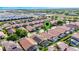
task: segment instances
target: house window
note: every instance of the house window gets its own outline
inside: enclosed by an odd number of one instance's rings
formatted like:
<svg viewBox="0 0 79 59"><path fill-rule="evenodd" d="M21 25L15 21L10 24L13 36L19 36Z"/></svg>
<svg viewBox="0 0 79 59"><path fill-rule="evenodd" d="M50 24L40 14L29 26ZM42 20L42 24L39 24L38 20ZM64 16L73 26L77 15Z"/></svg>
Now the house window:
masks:
<svg viewBox="0 0 79 59"><path fill-rule="evenodd" d="M73 28L69 31L73 32L75 29L76 28Z"/></svg>
<svg viewBox="0 0 79 59"><path fill-rule="evenodd" d="M29 51L37 51L37 46L35 45L33 46L32 46L28 49L26 50Z"/></svg>
<svg viewBox="0 0 79 59"><path fill-rule="evenodd" d="M67 31L64 33L68 34L71 32Z"/></svg>
<svg viewBox="0 0 79 59"><path fill-rule="evenodd" d="M77 41L73 39L71 39L71 44L76 45L78 45L79 44L78 41Z"/></svg>
<svg viewBox="0 0 79 59"><path fill-rule="evenodd" d="M71 45L76 46L76 42L75 44L72 40L71 42Z"/></svg>
<svg viewBox="0 0 79 59"><path fill-rule="evenodd" d="M58 39L58 37L53 37L52 41L56 42Z"/></svg>
<svg viewBox="0 0 79 59"><path fill-rule="evenodd" d="M47 47L49 44L50 43L46 40L42 42L41 41L41 45Z"/></svg>
<svg viewBox="0 0 79 59"><path fill-rule="evenodd" d="M62 38L66 35L64 34L60 34L59 37Z"/></svg>
<svg viewBox="0 0 79 59"><path fill-rule="evenodd" d="M77 43L79 42L73 39L70 40L76 43Z"/></svg>
<svg viewBox="0 0 79 59"><path fill-rule="evenodd" d="M18 47L14 47L11 49L16 49Z"/></svg>

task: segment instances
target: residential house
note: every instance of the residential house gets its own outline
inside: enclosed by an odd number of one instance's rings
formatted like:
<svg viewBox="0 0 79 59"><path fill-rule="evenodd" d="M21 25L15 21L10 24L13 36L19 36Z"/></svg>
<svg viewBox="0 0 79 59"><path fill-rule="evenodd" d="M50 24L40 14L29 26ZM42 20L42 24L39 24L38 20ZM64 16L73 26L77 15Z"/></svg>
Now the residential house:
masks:
<svg viewBox="0 0 79 59"><path fill-rule="evenodd" d="M37 49L37 43L31 38L23 37L25 38L21 38L19 42L20 46L24 49L22 50L29 51L36 51Z"/></svg>
<svg viewBox="0 0 79 59"><path fill-rule="evenodd" d="M56 28L46 31L48 32L43 32L39 34L42 38L55 42L59 40L57 39L59 39L64 37L70 33L71 28L64 26L57 26Z"/></svg>
<svg viewBox="0 0 79 59"><path fill-rule="evenodd" d="M79 22L74 22L77 27L78 30L79 28Z"/></svg>
<svg viewBox="0 0 79 59"><path fill-rule="evenodd" d="M6 30L9 32L7 33L12 34L16 32L13 28L10 28Z"/></svg>
<svg viewBox="0 0 79 59"><path fill-rule="evenodd" d="M66 51L69 46L65 43L63 42L58 42L57 45L59 49L59 51Z"/></svg>
<svg viewBox="0 0 79 59"><path fill-rule="evenodd" d="M3 30L0 26L0 31L2 31Z"/></svg>
<svg viewBox="0 0 79 59"><path fill-rule="evenodd" d="M76 29L77 27L75 23L74 22L70 22L72 23L66 24L67 27L74 28Z"/></svg>
<svg viewBox="0 0 79 59"><path fill-rule="evenodd" d="M71 30L69 31L73 32L79 28L75 25L74 21L73 23L67 24L66 25L66 26L71 28Z"/></svg>
<svg viewBox="0 0 79 59"><path fill-rule="evenodd" d="M16 24L16 23L17 22L14 21L10 22L11 25Z"/></svg>
<svg viewBox="0 0 79 59"><path fill-rule="evenodd" d="M72 28L68 27L64 25L65 26L61 26L59 27L65 30L65 34L68 35L68 34L73 32L75 30Z"/></svg>
<svg viewBox="0 0 79 59"><path fill-rule="evenodd" d="M48 39L52 41L55 42L59 39L64 37L66 35L64 34L66 30L59 27L56 27L56 28L48 31L48 32L50 35L50 39Z"/></svg>
<svg viewBox="0 0 79 59"><path fill-rule="evenodd" d="M41 21L39 20L37 20L35 24L40 24Z"/></svg>
<svg viewBox="0 0 79 59"><path fill-rule="evenodd" d="M57 25L57 21L56 20L52 20L50 21L52 25Z"/></svg>
<svg viewBox="0 0 79 59"><path fill-rule="evenodd" d="M39 24L37 24L32 27L37 28L43 27L41 26L44 24L41 23Z"/></svg>
<svg viewBox="0 0 79 59"><path fill-rule="evenodd" d="M71 38L71 45L75 46L79 45L79 32L77 32L73 34Z"/></svg>
<svg viewBox="0 0 79 59"><path fill-rule="evenodd" d="M79 48L73 47L68 47L66 51L79 51Z"/></svg>
<svg viewBox="0 0 79 59"><path fill-rule="evenodd" d="M26 29L30 32L34 31L34 27L30 26L26 26Z"/></svg>
<svg viewBox="0 0 79 59"><path fill-rule="evenodd" d="M11 26L11 24L5 23L7 24L3 24L2 27L5 28Z"/></svg>
<svg viewBox="0 0 79 59"><path fill-rule="evenodd" d="M15 24L11 26L14 28L18 28L22 26L22 24Z"/></svg>
<svg viewBox="0 0 79 59"><path fill-rule="evenodd" d="M5 37L5 34L4 33L0 31L0 39Z"/></svg>
<svg viewBox="0 0 79 59"><path fill-rule="evenodd" d="M52 45L48 47L48 51L67 51L67 49L71 46L67 46L69 45L63 42L59 42L55 45Z"/></svg>
<svg viewBox="0 0 79 59"><path fill-rule="evenodd" d="M45 20L40 20L40 23L43 23L44 21Z"/></svg>
<svg viewBox="0 0 79 59"><path fill-rule="evenodd" d="M4 48L2 49L5 51L22 51L22 48L16 43L12 41L2 41L1 43Z"/></svg>
<svg viewBox="0 0 79 59"><path fill-rule="evenodd" d="M0 47L0 51L3 51L2 47Z"/></svg>
<svg viewBox="0 0 79 59"><path fill-rule="evenodd" d="M59 42L55 45L53 45L48 47L48 51L79 51L79 48L69 46L65 43L63 42Z"/></svg>
<svg viewBox="0 0 79 59"><path fill-rule="evenodd" d="M39 44L46 47L47 45L48 47L49 43L46 37L44 37L45 35L44 36L42 32L40 35L34 35L30 38L34 38L32 39L34 40Z"/></svg>
<svg viewBox="0 0 79 59"><path fill-rule="evenodd" d="M48 51L57 51L59 50L55 47L57 46L50 45L52 46L48 46Z"/></svg>

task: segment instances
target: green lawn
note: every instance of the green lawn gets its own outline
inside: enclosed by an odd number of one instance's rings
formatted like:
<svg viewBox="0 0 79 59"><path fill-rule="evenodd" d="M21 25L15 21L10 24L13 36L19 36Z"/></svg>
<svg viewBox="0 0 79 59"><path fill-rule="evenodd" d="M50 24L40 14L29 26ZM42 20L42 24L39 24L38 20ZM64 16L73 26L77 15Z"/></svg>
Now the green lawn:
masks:
<svg viewBox="0 0 79 59"><path fill-rule="evenodd" d="M48 47L45 47L39 46L39 50L42 51L47 51L48 49Z"/></svg>
<svg viewBox="0 0 79 59"><path fill-rule="evenodd" d="M61 41L65 41L73 35L71 34L68 35L60 40Z"/></svg>
<svg viewBox="0 0 79 59"><path fill-rule="evenodd" d="M4 24L4 22L0 22L0 26Z"/></svg>

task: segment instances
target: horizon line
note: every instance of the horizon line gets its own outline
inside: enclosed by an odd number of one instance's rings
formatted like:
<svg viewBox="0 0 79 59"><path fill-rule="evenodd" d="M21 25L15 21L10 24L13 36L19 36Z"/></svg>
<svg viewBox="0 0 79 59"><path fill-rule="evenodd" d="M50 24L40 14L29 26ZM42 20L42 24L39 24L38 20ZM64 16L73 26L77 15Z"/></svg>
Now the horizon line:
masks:
<svg viewBox="0 0 79 59"><path fill-rule="evenodd" d="M78 9L79 7L69 7L71 8L67 7L0 7L0 10L8 10L12 9L10 10L22 9Z"/></svg>

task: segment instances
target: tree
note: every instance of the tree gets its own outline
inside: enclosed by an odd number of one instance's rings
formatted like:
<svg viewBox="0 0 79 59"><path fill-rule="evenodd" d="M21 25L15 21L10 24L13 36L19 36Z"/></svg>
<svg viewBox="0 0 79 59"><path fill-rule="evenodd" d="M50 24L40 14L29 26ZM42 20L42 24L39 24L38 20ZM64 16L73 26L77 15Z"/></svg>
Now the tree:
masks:
<svg viewBox="0 0 79 59"><path fill-rule="evenodd" d="M60 20L58 20L57 23L57 25L63 25L64 21Z"/></svg>
<svg viewBox="0 0 79 59"><path fill-rule="evenodd" d="M77 19L75 19L71 21L76 22L77 22Z"/></svg>
<svg viewBox="0 0 79 59"><path fill-rule="evenodd" d="M55 20L58 20L58 16L55 16Z"/></svg>
<svg viewBox="0 0 79 59"><path fill-rule="evenodd" d="M16 34L21 38L27 36L27 31L22 29L16 29Z"/></svg>
<svg viewBox="0 0 79 59"><path fill-rule="evenodd" d="M44 24L43 27L45 31L46 29L46 31L52 27L52 25L50 21L46 20L45 22L44 20Z"/></svg>
<svg viewBox="0 0 79 59"><path fill-rule="evenodd" d="M18 40L18 36L15 34L11 34L13 35L8 36L7 40L15 41Z"/></svg>
<svg viewBox="0 0 79 59"><path fill-rule="evenodd" d="M65 15L69 15L69 13L67 12L65 12Z"/></svg>

